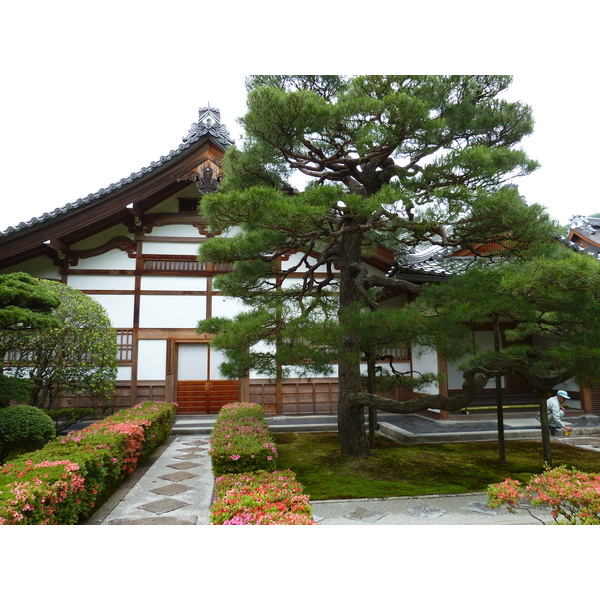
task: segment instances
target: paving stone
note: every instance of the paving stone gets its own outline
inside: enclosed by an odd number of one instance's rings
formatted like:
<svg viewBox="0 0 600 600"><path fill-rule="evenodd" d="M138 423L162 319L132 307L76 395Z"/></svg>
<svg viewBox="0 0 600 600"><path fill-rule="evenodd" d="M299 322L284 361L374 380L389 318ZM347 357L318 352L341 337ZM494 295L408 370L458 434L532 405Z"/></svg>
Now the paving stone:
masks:
<svg viewBox="0 0 600 600"><path fill-rule="evenodd" d="M187 453L177 456L174 457L175 459L180 460L186 460L202 458L202 455L197 453L193 453L187 452Z"/></svg>
<svg viewBox="0 0 600 600"><path fill-rule="evenodd" d="M424 518L433 519L438 518L443 515L446 511L442 509L424 505L410 507L407 511L411 516L419 518Z"/></svg>
<svg viewBox="0 0 600 600"><path fill-rule="evenodd" d="M181 484L174 483L159 488L151 489L150 491L156 494L158 494L170 496L178 494L182 492L187 491L193 489L188 486Z"/></svg>
<svg viewBox="0 0 600 600"><path fill-rule="evenodd" d="M163 479L176 482L185 480L197 477L195 474L184 471L178 471L180 472L171 473L159 476L160 479Z"/></svg>
<svg viewBox="0 0 600 600"><path fill-rule="evenodd" d="M184 461L184 462L173 464L167 465L168 467L179 470L185 470L201 466L197 463L189 461Z"/></svg>
<svg viewBox="0 0 600 600"><path fill-rule="evenodd" d="M189 503L183 502L176 499L168 498L145 504L138 507L140 509L159 514L176 510L184 506L189 506Z"/></svg>
<svg viewBox="0 0 600 600"><path fill-rule="evenodd" d="M182 518L168 516L151 517L141 518L126 518L116 519L106 522L110 525L197 525L198 516L190 516Z"/></svg>
<svg viewBox="0 0 600 600"><path fill-rule="evenodd" d="M465 506L465 509L473 512L477 512L485 514L494 515L498 514L498 511L489 507L485 502L476 501L472 502Z"/></svg>
<svg viewBox="0 0 600 600"><path fill-rule="evenodd" d="M348 516L349 519L355 520L359 520L369 522L374 522L382 518L384 515L359 506L352 511Z"/></svg>

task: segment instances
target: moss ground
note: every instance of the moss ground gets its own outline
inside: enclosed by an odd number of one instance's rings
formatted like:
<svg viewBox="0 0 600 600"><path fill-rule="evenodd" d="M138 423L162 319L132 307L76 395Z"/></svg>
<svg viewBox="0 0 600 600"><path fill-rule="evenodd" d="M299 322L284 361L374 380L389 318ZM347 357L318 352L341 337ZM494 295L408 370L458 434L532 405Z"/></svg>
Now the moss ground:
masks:
<svg viewBox="0 0 600 600"><path fill-rule="evenodd" d="M279 469L290 469L295 472L305 491L313 500L351 498L365 498L474 492L484 491L490 483L496 483L510 477L525 481L533 474L542 472L544 465L542 444L537 441L506 441L506 464L500 465L497 442L474 442L439 444L403 444L378 436L371 456L367 459L358 459L342 455L339 449L337 433L287 433L274 435L279 455L277 464ZM563 464L588 472L600 472L600 454L564 444L555 443L552 447L554 467Z"/></svg>

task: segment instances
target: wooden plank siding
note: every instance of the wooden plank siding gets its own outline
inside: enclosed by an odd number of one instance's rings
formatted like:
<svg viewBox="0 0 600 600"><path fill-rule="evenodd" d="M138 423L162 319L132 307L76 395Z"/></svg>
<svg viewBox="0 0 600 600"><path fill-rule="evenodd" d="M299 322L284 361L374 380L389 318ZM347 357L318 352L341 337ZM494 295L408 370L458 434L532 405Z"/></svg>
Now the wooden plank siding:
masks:
<svg viewBox="0 0 600 600"><path fill-rule="evenodd" d="M267 414L299 415L312 414L335 414L337 410L338 384L337 378L315 378L310 380L298 378L288 378L278 384L270 380L251 379L249 383L249 401L261 404Z"/></svg>
<svg viewBox="0 0 600 600"><path fill-rule="evenodd" d="M237 380L212 380L208 381L178 381L177 386L177 402L178 406L177 411L178 414L216 414L225 404L239 401L239 386Z"/></svg>
<svg viewBox="0 0 600 600"><path fill-rule="evenodd" d="M600 415L600 385L591 389L591 403L592 413L595 414Z"/></svg>

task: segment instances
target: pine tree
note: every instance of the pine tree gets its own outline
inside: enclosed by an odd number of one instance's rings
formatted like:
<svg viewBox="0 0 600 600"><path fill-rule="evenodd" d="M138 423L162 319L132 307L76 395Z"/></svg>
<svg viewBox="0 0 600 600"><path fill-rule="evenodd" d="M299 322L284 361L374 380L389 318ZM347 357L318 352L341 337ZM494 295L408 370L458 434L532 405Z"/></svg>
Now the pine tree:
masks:
<svg viewBox="0 0 600 600"><path fill-rule="evenodd" d="M413 412L429 407L452 409L466 405L488 380L479 372L467 372L463 391L454 398L426 394L403 403L363 391L360 362L383 344L407 342L414 336L413 325L395 311L382 309L378 302L387 292L417 295L422 286L406 279L385 277L365 268L363 260L380 248L413 248L420 244L473 250L493 239L501 255L521 255L549 236L553 226L539 205L526 206L512 180L539 167L517 144L533 130L533 120L529 106L501 98L512 81L509 76L256 76L248 79L247 113L241 120L246 136L242 149L231 148L225 157L222 193L204 197L200 210L212 228L224 233L201 244L200 260L235 261L235 271L215 281L222 293L244 300L247 310L233 320L215 319L199 323L199 330L217 334L213 344L225 350L229 360L223 369L228 376L241 376L251 369L282 377L288 365L314 373L329 373L335 359L339 376L338 424L341 452L359 457L370 454L364 423L365 406L393 412ZM311 181L301 192L292 186L296 172ZM407 375L415 387L421 382L413 372Z"/></svg>

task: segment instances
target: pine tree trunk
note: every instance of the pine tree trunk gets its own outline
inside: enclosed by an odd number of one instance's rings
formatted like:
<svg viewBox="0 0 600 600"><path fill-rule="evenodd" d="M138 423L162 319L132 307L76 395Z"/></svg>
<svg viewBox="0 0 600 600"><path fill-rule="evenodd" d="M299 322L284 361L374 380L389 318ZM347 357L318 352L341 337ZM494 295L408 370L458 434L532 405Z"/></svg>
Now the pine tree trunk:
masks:
<svg viewBox="0 0 600 600"><path fill-rule="evenodd" d="M365 425L364 406L356 404L355 395L361 391L360 364L361 354L358 336L348 325L352 314L364 305L356 283L361 261L361 249L362 233L348 230L342 238L340 256L340 281L339 316L342 329L342 346L338 362L339 393L338 398L338 429L341 453L357 457L366 457L371 455Z"/></svg>

